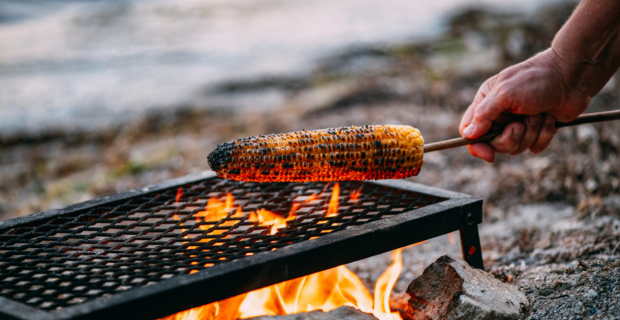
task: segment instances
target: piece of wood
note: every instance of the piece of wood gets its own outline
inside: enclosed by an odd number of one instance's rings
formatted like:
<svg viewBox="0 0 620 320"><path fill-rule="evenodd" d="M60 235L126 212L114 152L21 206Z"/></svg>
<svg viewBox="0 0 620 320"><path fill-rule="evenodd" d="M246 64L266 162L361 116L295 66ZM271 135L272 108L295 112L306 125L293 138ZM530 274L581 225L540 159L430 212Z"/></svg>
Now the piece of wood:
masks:
<svg viewBox="0 0 620 320"><path fill-rule="evenodd" d="M492 131L476 139L456 138L423 145L424 153L425 153L463 146L476 143L484 142L488 142L494 139L498 135L502 133L503 129L500 130ZM556 122L555 127L559 128L578 125L588 123L592 123L605 121L618 120L620 119L620 110L615 110L613 111L601 112L595 113L583 114L573 121L565 123L563 122Z"/></svg>

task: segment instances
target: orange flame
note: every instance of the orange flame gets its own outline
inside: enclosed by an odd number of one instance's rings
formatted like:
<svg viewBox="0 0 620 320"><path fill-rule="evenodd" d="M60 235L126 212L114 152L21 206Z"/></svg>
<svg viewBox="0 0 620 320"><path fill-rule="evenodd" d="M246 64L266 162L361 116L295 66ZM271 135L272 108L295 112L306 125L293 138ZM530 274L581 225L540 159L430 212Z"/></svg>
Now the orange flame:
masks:
<svg viewBox="0 0 620 320"><path fill-rule="evenodd" d="M177 191L176 199L175 203L178 203L182 195L182 189L180 186ZM179 221L180 219L177 213L175 212L173 216L173 217L175 221ZM183 233L187 230L185 229L181 229L181 232ZM183 226L183 223L180 223L180 226ZM187 236L184 236L184 238L187 238Z"/></svg>
<svg viewBox="0 0 620 320"><path fill-rule="evenodd" d="M372 298L359 278L343 265L332 269L288 281L248 293L240 307L238 317L245 318L266 315L290 314L315 310L329 311L344 305L357 307L366 312L372 313Z"/></svg>
<svg viewBox="0 0 620 320"><path fill-rule="evenodd" d="M201 217L205 221L216 222L221 220L227 218L233 208L234 198L231 193L227 193L224 202L213 197L208 200L206 207L204 211L197 212L194 216L196 218L196 222L201 222ZM231 220L227 220L222 223L218 224L221 229L216 229L209 232L211 234L220 234L224 232L226 227L232 226L238 222ZM236 212L230 217L243 217L241 206L238 206ZM206 225L199 225L199 228L204 231L208 230L214 227L213 223Z"/></svg>
<svg viewBox="0 0 620 320"><path fill-rule="evenodd" d="M291 209L288 216L286 220L294 220L296 217L296 213L303 205L308 203L311 202L317 198L317 194L310 194L307 199L301 202L294 202L291 207Z"/></svg>
<svg viewBox="0 0 620 320"><path fill-rule="evenodd" d="M289 219L293 219L296 218L296 214L297 210L301 207L302 203L298 202L294 202L291 206L291 209L287 218Z"/></svg>
<svg viewBox="0 0 620 320"><path fill-rule="evenodd" d="M318 310L328 311L343 306L351 306L372 314L381 320L403 320L397 312L390 312L389 303L389 296L402 268L401 250L397 249L393 255L394 262L377 280L374 300L359 278L345 266L338 267L281 283L224 300L188 310L163 318L163 320L233 320L265 315L281 315ZM227 219L234 207L234 198L229 192L223 201L213 197L209 199L205 208L194 215L198 222L202 220L212 222L225 221L214 224L199 225L202 231L217 226L235 225L236 221ZM286 218L262 208L251 212L246 219L269 227L270 234L274 235L280 230L287 227L287 222L296 219L296 212L305 204L317 199L320 195L311 194L306 200L292 203L290 212ZM340 188L337 182L333 188L325 217L337 216ZM240 218L244 216L240 205L230 217ZM361 189L351 193L351 199L358 196ZM183 194L180 187L177 196L177 203ZM219 234L224 232L216 228L212 233ZM175 213L174 220L180 220ZM190 273L199 272L191 269ZM210 262L206 267L214 265ZM191 250L197 247L187 247Z"/></svg>
<svg viewBox="0 0 620 320"><path fill-rule="evenodd" d="M182 189L180 186L177 191L176 199L175 203L178 203L182 195ZM180 220L177 214L175 212L174 216L173 216L176 221Z"/></svg>
<svg viewBox="0 0 620 320"><path fill-rule="evenodd" d="M398 249L392 252L393 262L380 277L379 277L375 286L374 309L374 315L381 320L402 320L402 318L398 312L390 312L389 301L389 296L402 270L402 249Z"/></svg>
<svg viewBox="0 0 620 320"><path fill-rule="evenodd" d="M362 190L361 186L360 189L353 191L351 191L350 196L350 201L357 201Z"/></svg>
<svg viewBox="0 0 620 320"><path fill-rule="evenodd" d="M375 288L374 307L372 297L359 278L345 266L341 266L260 289L221 301L195 308L166 317L161 320L234 320L266 315L283 315L318 310L329 311L342 306L351 306L367 313L371 313L380 320L403 320L398 312L390 312L389 305L389 296L402 268L401 249L393 251L394 262L378 279Z"/></svg>
<svg viewBox="0 0 620 320"><path fill-rule="evenodd" d="M224 202L213 197L209 199L206 207L204 211L200 211L194 215L198 220L202 217L206 221L218 221L227 217L231 210L233 205L234 199L232 195L228 193ZM238 211L241 210L239 206Z"/></svg>
<svg viewBox="0 0 620 320"><path fill-rule="evenodd" d="M287 221L294 221L297 217L296 213L302 205L311 202L317 198L317 194L310 194L307 199L301 202L294 202L291 206L288 216L285 218L269 211L265 209L258 209L255 213L254 211L250 213L248 220L254 222L259 222L260 225L271 226L270 230L270 234L273 235L277 233L281 229L286 228L287 224Z"/></svg>
<svg viewBox="0 0 620 320"><path fill-rule="evenodd" d="M338 183L337 182L334 186L329 203L326 215L326 217L333 217L337 215L338 213L338 207L340 188Z"/></svg>
<svg viewBox="0 0 620 320"><path fill-rule="evenodd" d="M259 225L270 226L270 234L273 235L277 233L281 229L285 228L287 225L286 220L282 217L278 215L267 210L261 208L256 211L251 212L248 220L254 222L259 222Z"/></svg>

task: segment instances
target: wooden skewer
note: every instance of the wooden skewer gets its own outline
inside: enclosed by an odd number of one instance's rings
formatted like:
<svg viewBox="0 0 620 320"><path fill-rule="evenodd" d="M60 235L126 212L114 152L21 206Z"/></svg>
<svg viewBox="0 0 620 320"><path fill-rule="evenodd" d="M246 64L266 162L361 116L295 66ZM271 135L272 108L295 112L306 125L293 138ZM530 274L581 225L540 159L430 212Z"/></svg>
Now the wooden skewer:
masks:
<svg viewBox="0 0 620 320"><path fill-rule="evenodd" d="M423 147L424 153L452 148L482 142L487 142L492 140L498 135L502 133L503 129L490 132L476 139L457 138L426 144ZM620 120L620 110L615 110L613 111L601 112L595 113L583 114L573 121L565 123L563 122L556 122L555 126L558 128L578 125L586 123L591 123L614 120Z"/></svg>

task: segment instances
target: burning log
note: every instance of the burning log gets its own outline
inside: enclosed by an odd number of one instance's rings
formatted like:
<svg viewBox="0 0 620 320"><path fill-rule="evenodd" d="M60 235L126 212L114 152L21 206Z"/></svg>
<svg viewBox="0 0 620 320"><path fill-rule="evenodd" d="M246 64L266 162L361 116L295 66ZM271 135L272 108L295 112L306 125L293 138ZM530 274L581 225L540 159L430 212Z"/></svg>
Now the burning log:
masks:
<svg viewBox="0 0 620 320"><path fill-rule="evenodd" d="M530 305L525 295L515 287L502 282L481 270L472 268L466 263L445 254L425 269L424 273L410 284L407 291L410 297L408 315L413 320L449 319L456 320L513 320L522 319L529 314Z"/></svg>

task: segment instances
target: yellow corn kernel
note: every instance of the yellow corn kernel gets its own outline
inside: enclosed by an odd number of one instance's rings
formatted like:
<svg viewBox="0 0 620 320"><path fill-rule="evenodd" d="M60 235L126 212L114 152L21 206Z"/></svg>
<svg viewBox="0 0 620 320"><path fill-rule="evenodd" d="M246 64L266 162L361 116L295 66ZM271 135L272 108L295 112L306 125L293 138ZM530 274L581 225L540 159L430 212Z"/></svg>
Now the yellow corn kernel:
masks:
<svg viewBox="0 0 620 320"><path fill-rule="evenodd" d="M423 162L423 140L419 131L413 127L401 125L378 125L372 126L335 128L248 137L221 144L208 156L209 165L220 177L243 181L272 182L287 182L396 179L418 175Z"/></svg>

